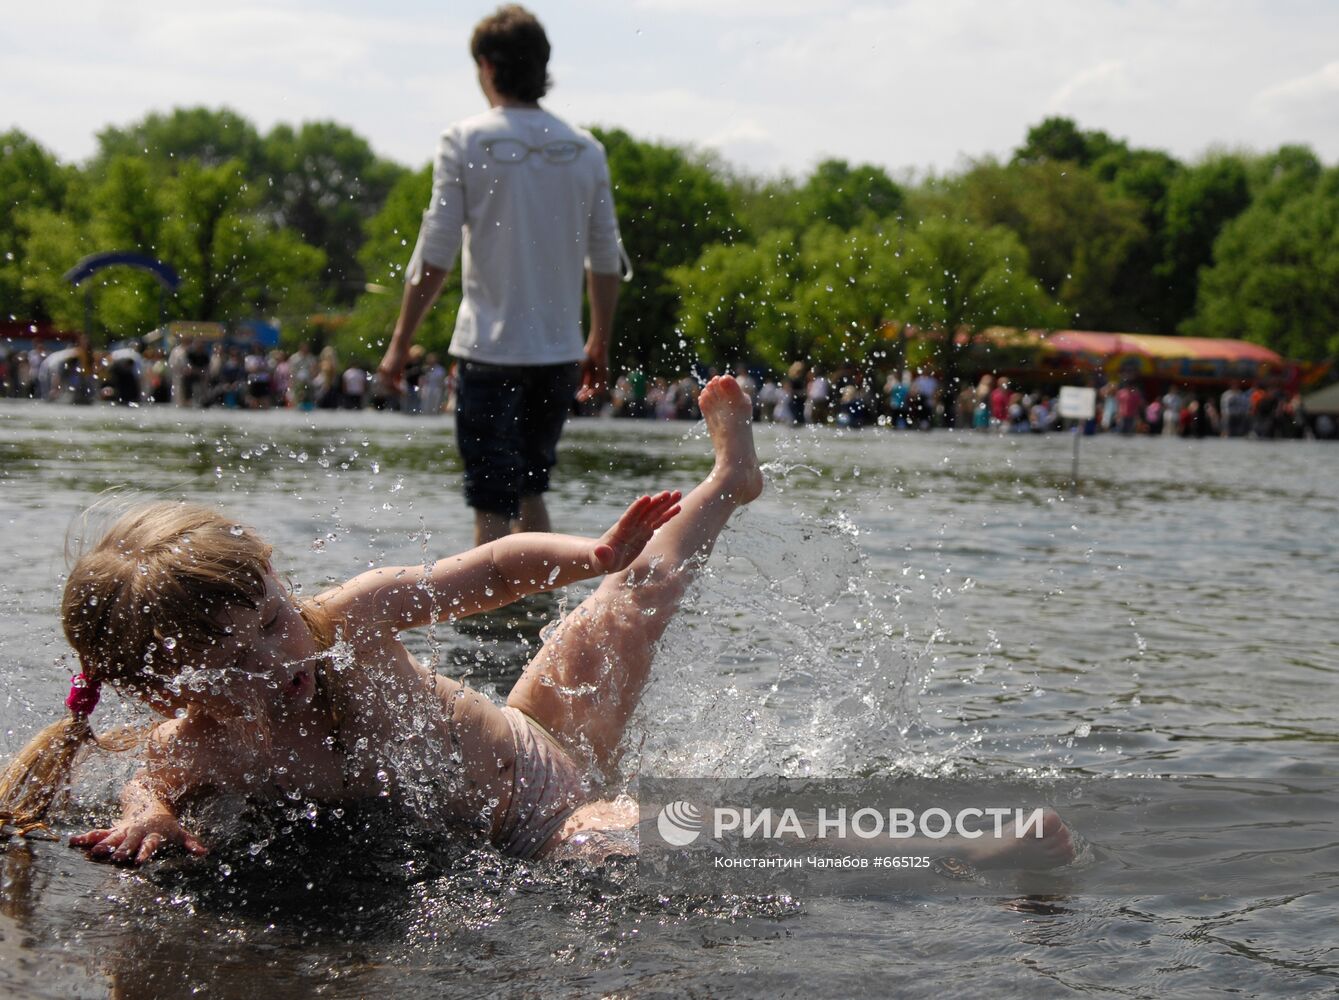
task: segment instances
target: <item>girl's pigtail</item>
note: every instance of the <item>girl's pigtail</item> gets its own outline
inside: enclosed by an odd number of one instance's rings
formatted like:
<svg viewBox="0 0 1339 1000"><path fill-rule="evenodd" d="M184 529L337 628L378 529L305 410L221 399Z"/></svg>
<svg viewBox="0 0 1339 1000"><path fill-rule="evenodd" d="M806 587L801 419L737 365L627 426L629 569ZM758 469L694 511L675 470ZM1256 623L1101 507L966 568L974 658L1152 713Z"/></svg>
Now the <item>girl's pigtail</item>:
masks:
<svg viewBox="0 0 1339 1000"><path fill-rule="evenodd" d="M96 740L88 718L97 704L100 686L98 682L88 680L82 672L74 678L66 704L71 712L67 717L40 730L0 775L0 825L5 836L13 832L23 835L44 825L43 820L54 799L65 786L76 759L85 744Z"/></svg>
<svg viewBox="0 0 1339 1000"><path fill-rule="evenodd" d="M327 656L321 656L316 660L314 673L319 687L325 694L331 721L337 731L341 728L348 711L348 694L347 685L341 681L332 659ZM318 648L324 652L330 651L337 639L335 626L328 613L313 601L304 601L299 604L300 614Z"/></svg>

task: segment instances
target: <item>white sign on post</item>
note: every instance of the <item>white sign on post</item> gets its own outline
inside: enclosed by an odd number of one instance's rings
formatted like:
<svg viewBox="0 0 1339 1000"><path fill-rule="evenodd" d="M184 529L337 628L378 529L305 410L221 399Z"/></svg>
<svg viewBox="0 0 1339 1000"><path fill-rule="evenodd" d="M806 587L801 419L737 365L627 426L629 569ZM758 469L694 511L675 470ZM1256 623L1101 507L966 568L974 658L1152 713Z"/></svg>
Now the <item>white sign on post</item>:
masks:
<svg viewBox="0 0 1339 1000"><path fill-rule="evenodd" d="M1092 420L1096 414L1096 389L1090 387L1062 386L1059 395L1057 409L1061 418L1082 421ZM1073 430L1074 447L1071 480L1078 485L1079 446L1081 428L1076 425Z"/></svg>
<svg viewBox="0 0 1339 1000"><path fill-rule="evenodd" d="M1090 420L1096 416L1096 389L1089 387L1061 386L1058 401L1058 413L1063 419Z"/></svg>

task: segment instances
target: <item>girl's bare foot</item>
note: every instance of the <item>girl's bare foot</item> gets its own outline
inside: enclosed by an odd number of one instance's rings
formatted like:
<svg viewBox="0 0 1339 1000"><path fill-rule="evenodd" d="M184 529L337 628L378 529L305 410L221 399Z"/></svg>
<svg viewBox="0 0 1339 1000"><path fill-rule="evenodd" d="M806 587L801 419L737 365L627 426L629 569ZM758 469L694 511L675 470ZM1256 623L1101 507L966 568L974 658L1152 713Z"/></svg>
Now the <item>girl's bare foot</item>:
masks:
<svg viewBox="0 0 1339 1000"><path fill-rule="evenodd" d="M1069 829L1054 810L1044 809L1042 818L1040 839L1030 832L1017 838L1012 824L1004 829L1002 838L983 837L979 840L967 842L971 845L960 850L963 859L980 868L1001 868L1046 869L1058 867L1071 863L1076 855Z"/></svg>
<svg viewBox="0 0 1339 1000"><path fill-rule="evenodd" d="M752 426L752 402L733 376L713 377L701 391L698 402L711 438L716 457L711 479L720 486L729 497L741 505L751 502L761 493L764 481L755 451Z"/></svg>

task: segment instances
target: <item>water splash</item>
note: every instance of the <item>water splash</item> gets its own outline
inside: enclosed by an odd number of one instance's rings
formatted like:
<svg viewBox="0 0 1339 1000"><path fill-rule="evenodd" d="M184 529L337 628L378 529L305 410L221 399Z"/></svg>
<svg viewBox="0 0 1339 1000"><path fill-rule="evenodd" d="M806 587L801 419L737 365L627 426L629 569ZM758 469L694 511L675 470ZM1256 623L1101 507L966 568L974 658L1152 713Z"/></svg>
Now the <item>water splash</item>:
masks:
<svg viewBox="0 0 1339 1000"><path fill-rule="evenodd" d="M919 721L918 698L933 663L934 647L945 635L937 626L919 643L897 616L907 583L882 577L871 568L859 545L860 529L845 511L820 517L794 508L786 517L741 512L720 542L685 609L667 631L642 710L642 719L654 719L640 765L657 773L803 776L856 774L893 763L905 753L907 732ZM775 678L766 689L741 680L760 672Z"/></svg>

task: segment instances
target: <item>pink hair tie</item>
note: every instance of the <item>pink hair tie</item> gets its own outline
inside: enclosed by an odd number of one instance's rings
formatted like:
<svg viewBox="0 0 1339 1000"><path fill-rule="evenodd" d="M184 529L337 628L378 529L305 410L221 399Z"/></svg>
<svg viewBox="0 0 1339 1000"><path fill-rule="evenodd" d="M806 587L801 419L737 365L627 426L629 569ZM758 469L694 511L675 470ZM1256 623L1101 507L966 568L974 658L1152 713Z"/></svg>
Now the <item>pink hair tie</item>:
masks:
<svg viewBox="0 0 1339 1000"><path fill-rule="evenodd" d="M99 702L101 682L88 679L85 674L81 672L72 678L70 691L65 701L65 705L75 716L86 718L91 715Z"/></svg>

